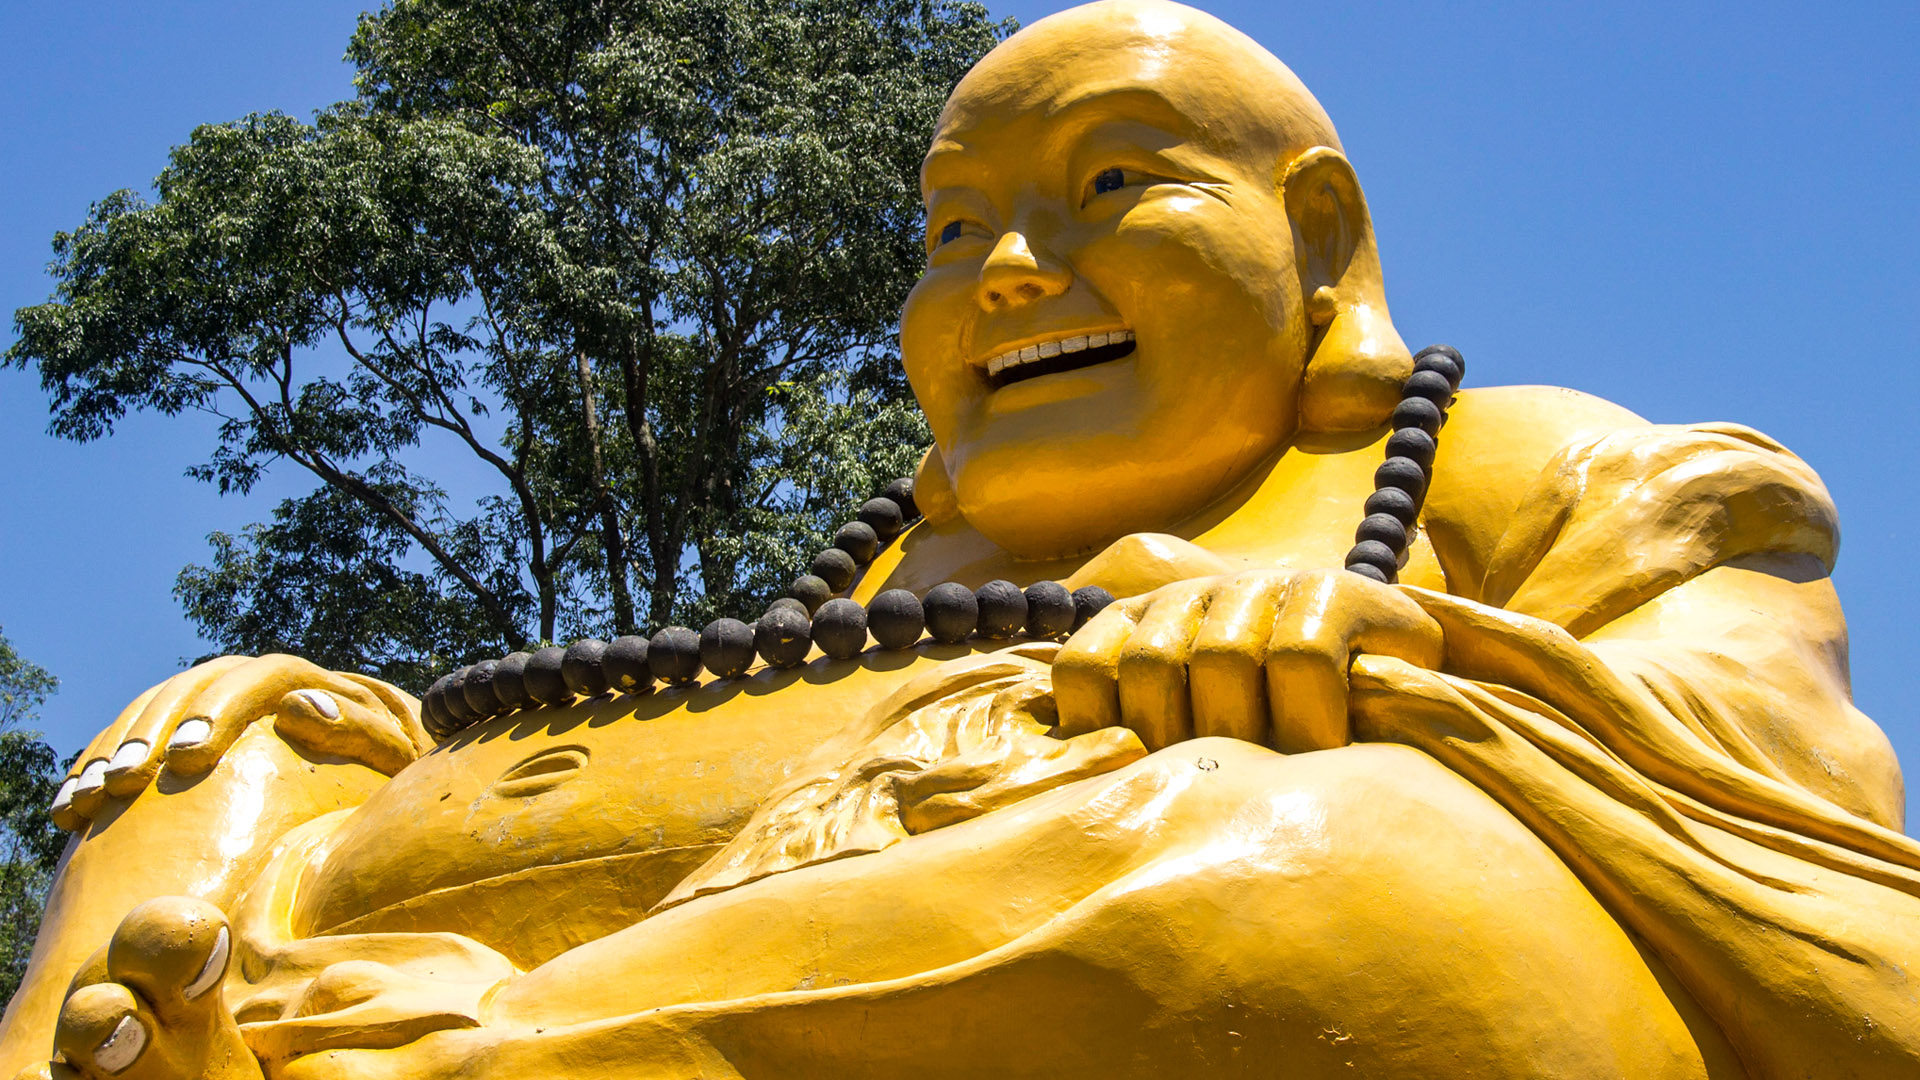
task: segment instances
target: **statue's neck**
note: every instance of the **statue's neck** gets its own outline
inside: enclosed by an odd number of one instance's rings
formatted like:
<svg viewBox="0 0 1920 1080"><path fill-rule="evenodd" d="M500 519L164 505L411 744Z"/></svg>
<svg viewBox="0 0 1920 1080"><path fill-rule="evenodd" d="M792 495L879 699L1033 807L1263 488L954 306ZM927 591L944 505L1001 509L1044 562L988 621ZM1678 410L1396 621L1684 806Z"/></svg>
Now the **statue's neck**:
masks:
<svg viewBox="0 0 1920 1080"><path fill-rule="evenodd" d="M1119 594L1138 592L1142 583L1256 567L1337 567L1353 539L1386 431L1306 437L1262 463L1198 512L1179 522L1152 523L1084 549L1048 558L1020 559L991 542L962 518L937 526L925 522L872 565L854 595L863 601L884 588L901 587L920 592L948 579L975 587L1000 577L1024 584L1043 579L1105 585Z"/></svg>

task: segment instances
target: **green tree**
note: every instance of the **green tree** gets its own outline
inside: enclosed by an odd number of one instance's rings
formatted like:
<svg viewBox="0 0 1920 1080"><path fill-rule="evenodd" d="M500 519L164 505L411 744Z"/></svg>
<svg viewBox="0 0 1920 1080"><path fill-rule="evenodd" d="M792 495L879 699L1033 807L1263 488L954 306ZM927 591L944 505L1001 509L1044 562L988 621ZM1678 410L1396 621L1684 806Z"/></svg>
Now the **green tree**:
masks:
<svg viewBox="0 0 1920 1080"><path fill-rule="evenodd" d="M55 752L35 732L21 726L35 720L38 708L57 690L58 680L46 670L19 656L4 634L0 632L0 1010L11 1000L24 974L39 927L45 896L67 838L51 822L47 812L63 774Z"/></svg>
<svg viewBox="0 0 1920 1080"><path fill-rule="evenodd" d="M81 441L104 436L128 409L218 416L218 441L193 475L243 494L279 462L306 469L321 485L239 536L215 535L212 564L183 570L176 593L222 651L286 649L419 686L451 663L537 640L625 632L725 613L749 618L864 496L911 467L926 439L892 351L897 310L923 259L916 167L940 104L956 79L1007 30L977 5L924 0L397 0L361 21L349 48L358 94L306 124L272 113L197 129L172 155L150 201L125 191L102 200L78 229L55 237L54 298L17 311L9 365L37 368L52 401L54 433ZM460 507L442 491L477 465L492 489ZM423 465L427 439L456 452Z"/></svg>

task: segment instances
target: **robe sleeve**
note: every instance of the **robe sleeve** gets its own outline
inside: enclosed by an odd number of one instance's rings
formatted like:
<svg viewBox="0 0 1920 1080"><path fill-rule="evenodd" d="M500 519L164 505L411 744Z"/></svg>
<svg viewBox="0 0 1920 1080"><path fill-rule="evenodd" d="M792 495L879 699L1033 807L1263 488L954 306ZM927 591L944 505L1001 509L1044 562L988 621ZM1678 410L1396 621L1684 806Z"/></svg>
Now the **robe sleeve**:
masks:
<svg viewBox="0 0 1920 1080"><path fill-rule="evenodd" d="M1814 473L1784 448L1747 428L1718 425L1622 431L1567 448L1541 475L1491 561L1479 602L1409 588L1445 631L1446 661L1438 673L1377 656L1355 660L1351 703L1356 738L1415 745L1481 787L1548 843L1620 920L1654 949L1725 1032L1755 1076L1920 1076L1920 985L1908 968L1920 955L1920 845L1899 832L1900 778L1883 735L1847 701L1844 625L1827 576L1838 548L1837 514Z"/></svg>

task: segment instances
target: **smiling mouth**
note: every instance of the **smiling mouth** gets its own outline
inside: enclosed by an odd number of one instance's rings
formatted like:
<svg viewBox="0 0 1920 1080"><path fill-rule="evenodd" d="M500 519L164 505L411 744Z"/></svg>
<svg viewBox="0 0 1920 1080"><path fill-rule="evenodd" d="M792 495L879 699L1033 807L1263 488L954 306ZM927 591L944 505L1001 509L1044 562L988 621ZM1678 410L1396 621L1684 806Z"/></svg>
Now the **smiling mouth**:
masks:
<svg viewBox="0 0 1920 1080"><path fill-rule="evenodd" d="M1066 337L1043 342L997 355L986 361L988 378L995 388L1044 375L1082 368L1121 359L1135 350L1135 334L1128 329L1109 332Z"/></svg>

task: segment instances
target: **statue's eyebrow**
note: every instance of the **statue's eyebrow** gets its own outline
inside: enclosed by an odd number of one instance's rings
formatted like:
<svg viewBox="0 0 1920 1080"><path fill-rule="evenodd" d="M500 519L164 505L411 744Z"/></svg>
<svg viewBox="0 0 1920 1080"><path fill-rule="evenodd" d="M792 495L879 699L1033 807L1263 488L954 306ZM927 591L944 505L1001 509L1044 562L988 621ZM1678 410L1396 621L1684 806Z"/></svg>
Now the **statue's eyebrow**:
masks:
<svg viewBox="0 0 1920 1080"><path fill-rule="evenodd" d="M1103 87L1096 85L1052 107L1046 115L1053 128L1049 140L1074 139L1102 121L1118 117L1158 128L1185 141L1199 138L1199 125L1155 90L1138 86ZM972 153L964 132L940 137L930 149L922 165L922 193L962 183L967 161Z"/></svg>

